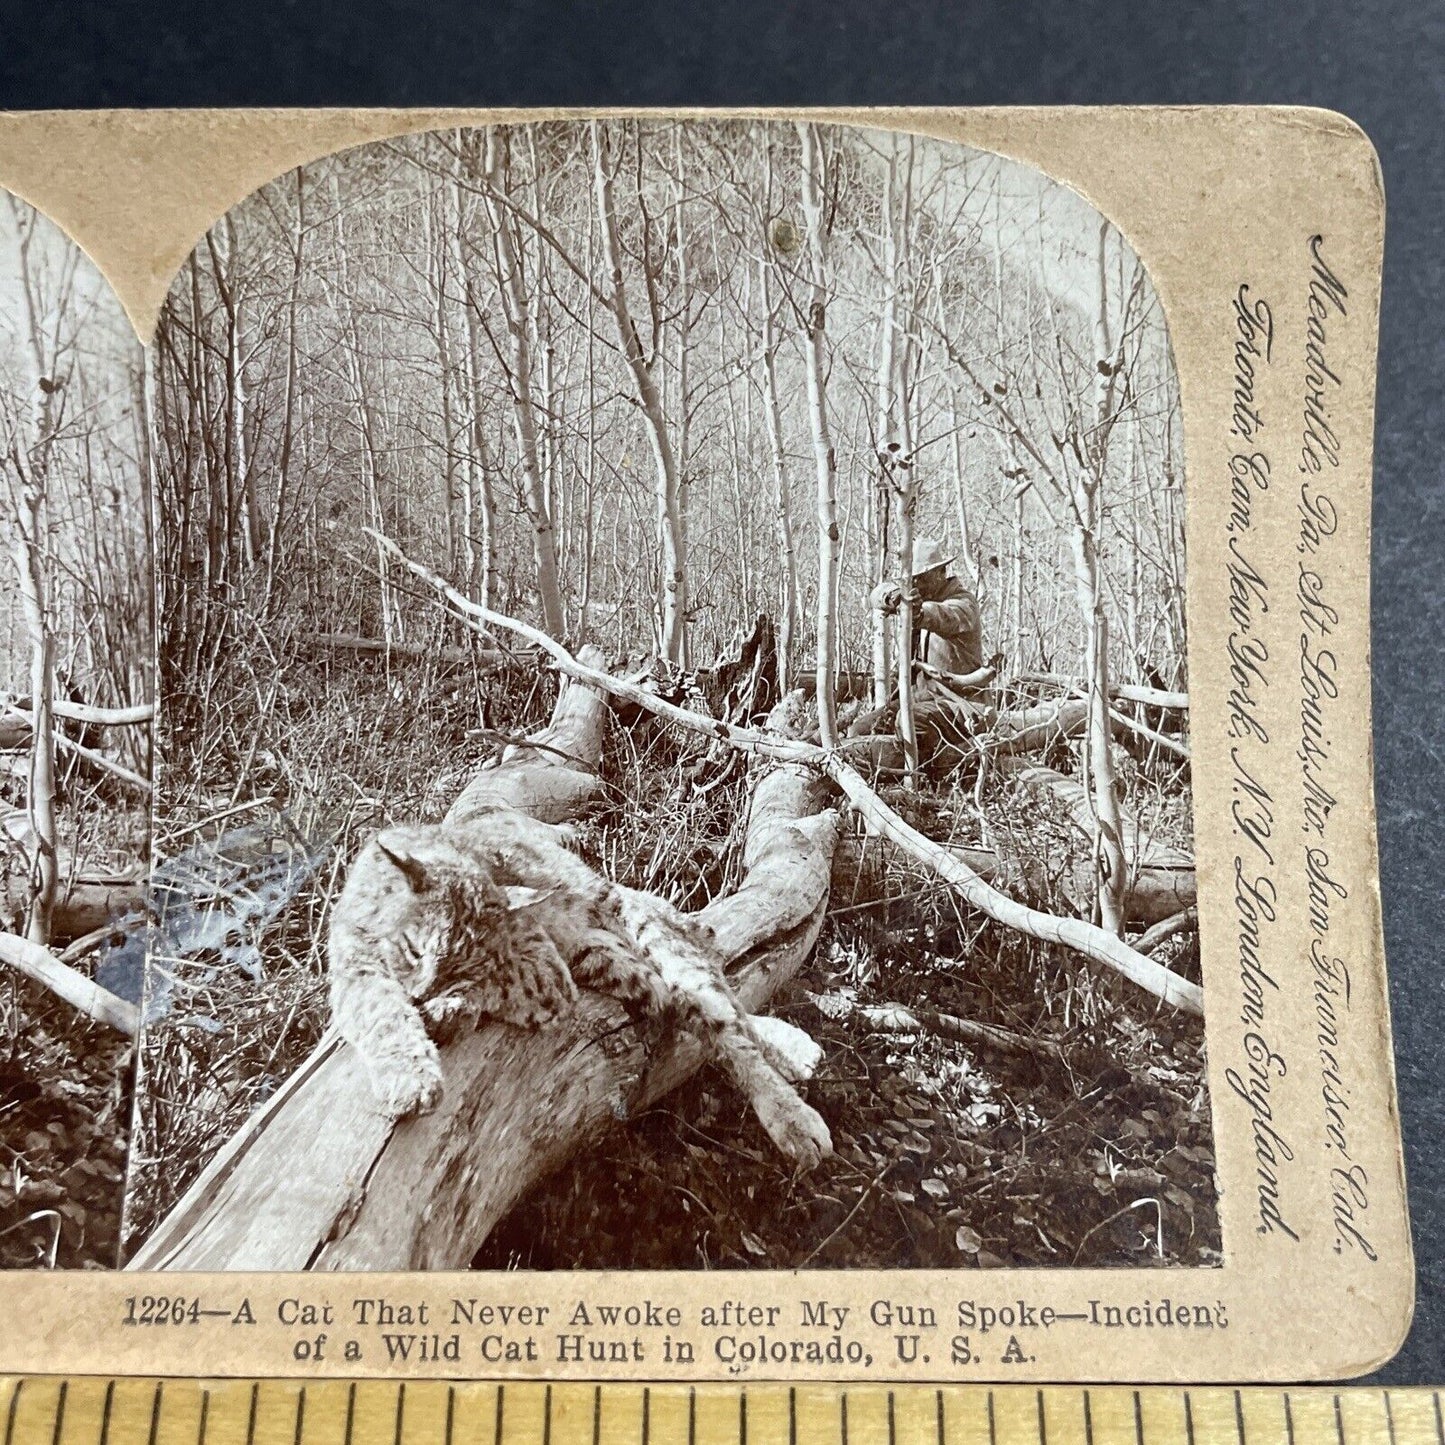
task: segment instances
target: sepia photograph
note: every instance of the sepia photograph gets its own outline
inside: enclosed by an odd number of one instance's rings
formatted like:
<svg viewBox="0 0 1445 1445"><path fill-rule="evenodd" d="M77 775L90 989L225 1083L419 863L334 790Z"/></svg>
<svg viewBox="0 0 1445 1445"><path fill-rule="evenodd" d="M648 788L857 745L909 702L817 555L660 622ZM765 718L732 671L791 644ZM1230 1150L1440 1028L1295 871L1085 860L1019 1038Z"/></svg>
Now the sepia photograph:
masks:
<svg viewBox="0 0 1445 1445"><path fill-rule="evenodd" d="M383 140L303 165L253 193L209 229L172 283L150 353L158 690L147 955L122 1246L131 1269L997 1269L1216 1266L1222 1262L1197 931L1186 622L1182 407L1169 329L1150 275L1104 214L1041 171L991 152L903 133L809 123L690 119L555 121L466 127ZM16 611L9 685L21 768L40 648L79 724L145 699L145 609L102 646L120 584L99 566L51 468L53 566L63 570L40 623ZM142 802L144 732L107 733L56 764L103 760L71 790L60 868L120 863L119 820ZM51 413L21 392L11 430L66 425L66 454L140 485L105 440L105 405ZM47 858L55 855L42 787L12 783L17 826L52 842L26 854L18 898L34 947ZM34 465L12 474L22 565Z"/></svg>
<svg viewBox="0 0 1445 1445"><path fill-rule="evenodd" d="M145 897L150 807L153 636L147 429L141 348L119 302L96 267L56 226L17 197L0 191L0 544L0 846L0 1268L113 1268L118 1264L123 1181L131 1112L131 1079L145 964Z"/></svg>

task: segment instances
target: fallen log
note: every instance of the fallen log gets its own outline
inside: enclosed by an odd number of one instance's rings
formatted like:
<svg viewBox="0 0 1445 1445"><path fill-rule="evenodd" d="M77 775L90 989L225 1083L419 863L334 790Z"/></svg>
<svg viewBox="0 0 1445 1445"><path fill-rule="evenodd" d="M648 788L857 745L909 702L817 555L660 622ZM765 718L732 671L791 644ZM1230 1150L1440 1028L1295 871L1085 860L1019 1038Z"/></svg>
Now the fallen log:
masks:
<svg viewBox="0 0 1445 1445"><path fill-rule="evenodd" d="M51 942L65 943L105 928L145 909L146 880L126 877L78 877L68 881L62 870L59 893L51 917ZM0 884L0 909L6 917L15 917L29 906L29 885L27 877L13 875Z"/></svg>
<svg viewBox="0 0 1445 1445"><path fill-rule="evenodd" d="M563 675L639 705L686 728L726 742L746 753L818 768L832 780L875 833L884 836L952 884L969 905L1004 924L1041 941L1066 947L1109 967L1168 1004L1196 1014L1203 1014L1203 990L1132 949L1114 934L1080 918L1056 916L1030 908L987 884L961 860L911 826L877 794L846 759L843 748L828 748L700 716L574 658L560 643L537 629L474 603L429 569L407 557L394 542L371 529L365 529L381 548L435 589L457 617L471 625L502 628L522 636L548 654Z"/></svg>
<svg viewBox="0 0 1445 1445"><path fill-rule="evenodd" d="M1189 698L1186 692L1168 691L1142 685L1119 683L1109 688L1111 698L1132 701L1163 709L1189 710ZM1084 687L1082 680L1044 672L1026 671L1015 675L1015 681L1034 683L1082 692Z"/></svg>
<svg viewBox="0 0 1445 1445"><path fill-rule="evenodd" d="M381 1270L465 1268L493 1227L526 1191L629 1109L642 1109L681 1082L703 1062L699 1044L688 1038L647 1042L614 1001L584 992L575 1011L534 1033L492 1023L442 1049L443 1096L435 1112L393 1124L378 1112L363 1062L334 1032L215 1158L132 1259L131 1269ZM823 790L805 770L783 767L763 775L753 794L740 888L696 915L709 926L744 1007L757 1010L809 955L825 912L836 815L820 812ZM607 712L600 691L573 683L563 687L551 725L474 777L447 815L448 826L462 829L500 804L554 823L574 815L594 796Z"/></svg>
<svg viewBox="0 0 1445 1445"><path fill-rule="evenodd" d="M989 884L1014 895L1044 901L1052 891L1061 890L1071 906L1083 913L1091 907L1094 873L1089 859L1081 857L1073 861L1061 877L1051 873L1041 860L1016 856L1001 856L997 851L940 844ZM1194 907L1198 893L1193 868L1137 868L1129 878L1123 901L1127 923L1144 929ZM866 876L869 852L880 852L873 840L852 836L842 838L833 856L832 897L844 907L861 907L856 900L860 876ZM1135 952L1146 952L1135 943Z"/></svg>
<svg viewBox="0 0 1445 1445"><path fill-rule="evenodd" d="M135 1005L117 997L58 959L46 948L11 933L0 933L0 960L36 982L93 1020L134 1038L139 1030L139 1012Z"/></svg>
<svg viewBox="0 0 1445 1445"><path fill-rule="evenodd" d="M825 1016L836 1018L855 1018L876 1031L895 1034L929 1034L1012 1055L1027 1055L1062 1062L1065 1056L1062 1046L1050 1040L1029 1037L1010 1030L922 1007L910 1007L895 1003L868 1005L836 995L808 995Z"/></svg>
<svg viewBox="0 0 1445 1445"><path fill-rule="evenodd" d="M992 750L1004 754L1043 751L1059 743L1082 736L1088 725L1088 702L1082 698L1060 700L1025 708L1007 710L1000 713L991 732Z"/></svg>
<svg viewBox="0 0 1445 1445"><path fill-rule="evenodd" d="M317 633L299 635L295 640L298 648L369 655L388 654L460 665L475 665L484 672L498 671L510 666L522 667L530 664L534 659L519 654L515 655L494 647L475 649L398 640L390 641L350 634Z"/></svg>
<svg viewBox="0 0 1445 1445"><path fill-rule="evenodd" d="M1122 844L1129 867L1193 871L1194 861L1190 854L1171 845L1161 843L1141 827L1131 814L1121 809ZM1016 775L1021 782L1043 788L1064 803L1076 828L1087 838L1092 839L1096 827L1090 795L1083 784L1052 769L1038 766L1022 769Z"/></svg>

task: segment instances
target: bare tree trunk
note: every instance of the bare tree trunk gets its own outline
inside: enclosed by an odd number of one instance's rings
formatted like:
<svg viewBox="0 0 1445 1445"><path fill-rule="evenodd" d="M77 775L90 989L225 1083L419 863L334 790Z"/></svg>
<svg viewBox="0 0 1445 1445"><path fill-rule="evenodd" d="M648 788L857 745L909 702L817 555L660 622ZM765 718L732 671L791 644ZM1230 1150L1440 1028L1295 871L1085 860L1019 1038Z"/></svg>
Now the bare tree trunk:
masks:
<svg viewBox="0 0 1445 1445"><path fill-rule="evenodd" d="M277 486L266 549L266 566L264 610L269 614L273 603L279 553L279 542L289 498L293 457L299 357L297 331L297 317L306 232L304 174L299 166L295 173L296 189L291 245L292 271L287 302L287 360L282 413L280 450L277 468Z"/></svg>
<svg viewBox="0 0 1445 1445"><path fill-rule="evenodd" d="M679 474L657 385L627 302L615 206L614 179L608 148L608 122L591 122L596 198L607 278L606 299L614 319L620 346L629 367L653 451L656 474L655 494L662 549L662 653L670 662L684 663L687 655L686 623L687 609L686 544L680 504Z"/></svg>
<svg viewBox="0 0 1445 1445"><path fill-rule="evenodd" d="M43 517L44 461L33 451L22 486L13 551L30 650L31 732L26 808L34 844L26 935L30 942L44 947L49 943L59 878L54 758L55 742L52 703L55 646L46 615L43 549L45 533Z"/></svg>
<svg viewBox="0 0 1445 1445"><path fill-rule="evenodd" d="M489 186L487 204L493 232L498 284L508 330L508 362L515 429L523 472L524 500L532 530L540 606L545 631L556 638L565 635L566 621L558 571L554 522L548 506L539 458L537 432L532 395L533 373L529 336L531 324L511 216L499 198L508 191L508 141L496 126L487 128L485 171Z"/></svg>
<svg viewBox="0 0 1445 1445"><path fill-rule="evenodd" d="M778 637L779 685L784 694L791 688L792 656L799 619L799 592L796 550L790 510L789 486L777 373L778 340L773 300L769 293L768 278L772 262L766 256L760 264L760 289L762 309L762 353L765 388L765 402L774 481L773 503L781 566L782 606Z"/></svg>
<svg viewBox="0 0 1445 1445"><path fill-rule="evenodd" d="M1075 526L1072 539L1077 593L1085 630L1085 656L1089 718L1086 751L1096 818L1100 867L1098 895L1101 926L1122 937L1124 921L1123 901L1129 881L1111 745L1112 729L1109 710L1108 625L1101 585L1097 543L1112 388L1107 370L1111 354L1109 331L1106 255L1109 222L1100 221L1098 291L1095 326L1096 384L1095 442L1088 463L1078 466L1074 486Z"/></svg>
<svg viewBox="0 0 1445 1445"><path fill-rule="evenodd" d="M30 398L29 437L22 457L20 444L14 443L9 460L18 482L12 547L30 653L30 752L27 782L27 812L34 845L26 926L26 939L39 946L48 946L59 878L55 778L55 734L53 708L55 645L46 606L46 506L51 457L57 428L58 354L47 357L44 313L30 257L34 220L22 217L20 204L9 198L17 241L17 262L24 303ZM69 295L50 299L57 307L65 305Z"/></svg>
<svg viewBox="0 0 1445 1445"><path fill-rule="evenodd" d="M900 448L897 433L898 238L894 200L897 177L897 137L892 138L882 199L884 299L879 324L875 388L876 422L875 427L876 479L868 495L867 529L870 553L870 584L876 586L891 578L890 535L894 504L894 476ZM870 624L874 707L885 706L893 689L910 664L905 660L896 675L891 660L890 619L881 608L870 609ZM904 524L909 538L899 544L911 548L912 517ZM905 651L911 652L911 631L905 634ZM908 701L908 724L912 725L911 695ZM906 592L909 578L902 578ZM903 703L900 697L900 721Z"/></svg>
<svg viewBox="0 0 1445 1445"><path fill-rule="evenodd" d="M838 742L835 692L838 566L837 465L827 417L825 336L827 305L826 274L827 256L823 207L827 176L817 128L810 123L800 123L802 192L811 272L809 299L806 314L808 399L816 466L819 566L817 604L816 691L822 747L833 748Z"/></svg>

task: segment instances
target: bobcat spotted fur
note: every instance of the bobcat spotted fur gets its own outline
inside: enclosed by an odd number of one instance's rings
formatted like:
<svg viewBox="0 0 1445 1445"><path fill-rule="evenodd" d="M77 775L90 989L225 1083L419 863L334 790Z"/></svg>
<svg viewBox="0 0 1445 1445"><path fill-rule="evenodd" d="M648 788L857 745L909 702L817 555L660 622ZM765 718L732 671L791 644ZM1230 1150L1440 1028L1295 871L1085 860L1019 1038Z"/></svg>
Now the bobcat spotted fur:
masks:
<svg viewBox="0 0 1445 1445"><path fill-rule="evenodd" d="M707 931L654 896L617 888L564 846L556 829L509 809L500 807L458 829L445 824L392 827L374 836L358 854L333 911L328 944L332 1008L335 1025L366 1062L380 1106L393 1117L428 1111L441 1097L442 1073L437 1045L490 1017L524 1028L539 1028L576 1002L579 984L654 1016L665 1015L698 1038L734 1077L777 1146L792 1157L810 1165L831 1150L827 1128L787 1080L799 1072L788 1047L804 1036L781 1021L748 1016L729 987ZM508 898L507 887L536 891L521 903Z"/></svg>

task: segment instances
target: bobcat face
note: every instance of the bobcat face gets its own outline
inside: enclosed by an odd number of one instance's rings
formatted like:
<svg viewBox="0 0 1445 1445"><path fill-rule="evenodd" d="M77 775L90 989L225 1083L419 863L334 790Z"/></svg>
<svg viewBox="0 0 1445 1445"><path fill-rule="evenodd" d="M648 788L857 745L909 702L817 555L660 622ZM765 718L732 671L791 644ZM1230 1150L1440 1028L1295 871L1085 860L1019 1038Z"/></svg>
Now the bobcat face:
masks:
<svg viewBox="0 0 1445 1445"><path fill-rule="evenodd" d="M378 856L370 933L390 945L390 971L411 998L427 998L448 985L470 960L497 950L499 941L507 936L507 899L471 857L433 829L399 827L383 831L374 839Z"/></svg>

